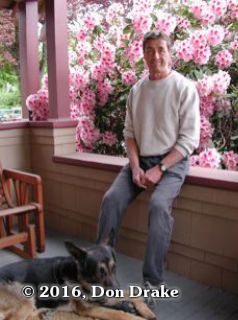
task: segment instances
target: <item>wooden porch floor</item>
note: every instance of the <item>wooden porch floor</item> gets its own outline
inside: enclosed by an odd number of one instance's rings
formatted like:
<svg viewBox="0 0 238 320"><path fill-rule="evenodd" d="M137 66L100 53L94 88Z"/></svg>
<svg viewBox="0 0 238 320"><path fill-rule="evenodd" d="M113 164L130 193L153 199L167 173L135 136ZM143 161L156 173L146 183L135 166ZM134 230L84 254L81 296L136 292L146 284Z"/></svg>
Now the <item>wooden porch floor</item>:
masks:
<svg viewBox="0 0 238 320"><path fill-rule="evenodd" d="M166 282L169 287L179 287L182 293L180 298L175 300L163 300L159 299L155 311L159 319L164 320L166 319L171 320L238 320L238 296L222 290L204 285L201 284L174 273L170 272L166 272ZM122 287L127 287L132 284L139 285L141 284L141 280L142 261L118 254L118 278ZM70 237L51 230L47 232L47 249L45 253L39 255L39 257L48 257L60 255L67 255L67 253L63 243L64 240L73 240L76 244L87 247L89 243L79 240L74 237ZM19 257L5 250L0 250L0 266L5 265L20 260Z"/></svg>

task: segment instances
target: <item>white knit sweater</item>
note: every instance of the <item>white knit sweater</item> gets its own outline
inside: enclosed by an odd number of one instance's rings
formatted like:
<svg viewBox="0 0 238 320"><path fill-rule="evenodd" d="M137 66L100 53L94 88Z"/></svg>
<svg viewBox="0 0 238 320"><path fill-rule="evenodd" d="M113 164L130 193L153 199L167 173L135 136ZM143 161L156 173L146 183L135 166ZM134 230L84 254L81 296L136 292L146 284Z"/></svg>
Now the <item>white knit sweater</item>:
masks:
<svg viewBox="0 0 238 320"><path fill-rule="evenodd" d="M177 72L173 71L166 78L159 80L151 80L147 77L137 82L130 91L127 104L127 111L124 132L124 137L134 137L139 148L139 152L141 156L151 156L160 155L168 152L174 147L185 156L192 153L195 148L199 146L200 128L199 99L196 88L193 82Z"/></svg>

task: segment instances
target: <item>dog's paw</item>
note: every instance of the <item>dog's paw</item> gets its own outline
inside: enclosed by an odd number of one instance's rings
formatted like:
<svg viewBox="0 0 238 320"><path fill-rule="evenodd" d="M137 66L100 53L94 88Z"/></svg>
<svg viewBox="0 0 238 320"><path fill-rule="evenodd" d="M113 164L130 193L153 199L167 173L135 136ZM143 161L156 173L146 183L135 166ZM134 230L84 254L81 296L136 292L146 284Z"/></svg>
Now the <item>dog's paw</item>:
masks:
<svg viewBox="0 0 238 320"><path fill-rule="evenodd" d="M136 309L135 309L133 304L131 302L127 301L121 301L117 303L118 304L113 305L113 309L119 310L129 313L138 315L137 314Z"/></svg>

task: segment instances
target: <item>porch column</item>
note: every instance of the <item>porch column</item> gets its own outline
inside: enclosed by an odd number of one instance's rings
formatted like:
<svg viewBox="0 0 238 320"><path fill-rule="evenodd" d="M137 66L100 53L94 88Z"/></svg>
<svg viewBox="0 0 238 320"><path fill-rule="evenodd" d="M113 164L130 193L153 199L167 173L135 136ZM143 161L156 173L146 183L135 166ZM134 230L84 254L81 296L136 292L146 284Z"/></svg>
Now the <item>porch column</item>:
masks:
<svg viewBox="0 0 238 320"><path fill-rule="evenodd" d="M68 77L69 73L68 60L68 45L67 22L67 0L51 0L46 2L46 33L47 47L48 69L49 102L50 114L50 118L56 119L63 118L70 118L69 95L69 88Z"/></svg>
<svg viewBox="0 0 238 320"><path fill-rule="evenodd" d="M22 114L23 118L29 118L29 113L26 107L26 103L25 103L27 96L39 90L40 86L39 62L38 53L38 36L37 32L38 14L38 4L37 0L27 0L19 3L19 44L20 66L20 82L21 92L22 110Z"/></svg>

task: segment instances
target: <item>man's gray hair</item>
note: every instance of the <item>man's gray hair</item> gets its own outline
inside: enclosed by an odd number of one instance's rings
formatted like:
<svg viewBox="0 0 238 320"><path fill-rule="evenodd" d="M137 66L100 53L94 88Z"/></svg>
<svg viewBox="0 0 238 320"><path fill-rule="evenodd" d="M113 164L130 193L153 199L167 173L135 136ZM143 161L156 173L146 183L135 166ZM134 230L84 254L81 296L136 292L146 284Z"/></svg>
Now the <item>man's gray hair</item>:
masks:
<svg viewBox="0 0 238 320"><path fill-rule="evenodd" d="M168 50L170 50L172 46L172 41L171 39L166 33L157 31L149 31L144 35L143 42L143 51L145 50L146 44L149 40L152 40L161 39L165 41L167 45Z"/></svg>

